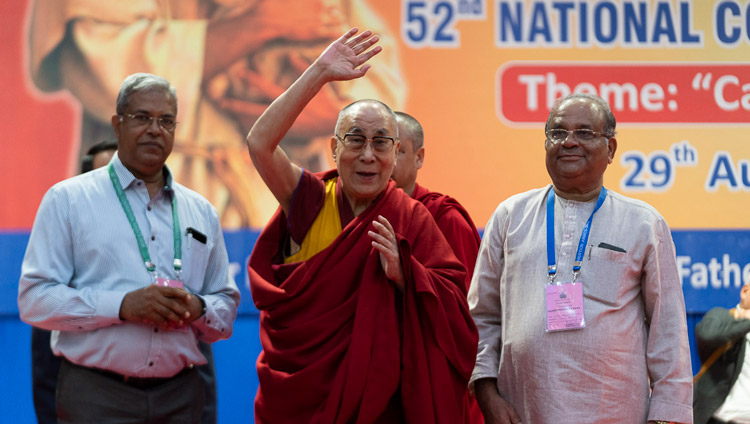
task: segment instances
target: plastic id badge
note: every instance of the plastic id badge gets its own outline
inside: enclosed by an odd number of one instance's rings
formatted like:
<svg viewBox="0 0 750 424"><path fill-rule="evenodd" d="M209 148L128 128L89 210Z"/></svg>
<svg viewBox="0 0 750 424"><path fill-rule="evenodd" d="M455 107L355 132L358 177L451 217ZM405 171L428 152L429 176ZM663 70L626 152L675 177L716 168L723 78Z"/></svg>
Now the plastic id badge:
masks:
<svg viewBox="0 0 750 424"><path fill-rule="evenodd" d="M155 284L159 286L167 287L184 288L184 284L182 281L178 280L173 280L165 278L160 277L156 277L156 281Z"/></svg>
<svg viewBox="0 0 750 424"><path fill-rule="evenodd" d="M583 295L581 282L571 282L560 284L546 284L546 332L553 332L581 329L585 327L585 323L583 307Z"/></svg>
<svg viewBox="0 0 750 424"><path fill-rule="evenodd" d="M166 278L160 277L156 277L155 285L166 287L184 288L184 283L179 280L174 280ZM183 332L181 333L187 332L188 328L187 324L179 327L173 327L169 330L177 332Z"/></svg>

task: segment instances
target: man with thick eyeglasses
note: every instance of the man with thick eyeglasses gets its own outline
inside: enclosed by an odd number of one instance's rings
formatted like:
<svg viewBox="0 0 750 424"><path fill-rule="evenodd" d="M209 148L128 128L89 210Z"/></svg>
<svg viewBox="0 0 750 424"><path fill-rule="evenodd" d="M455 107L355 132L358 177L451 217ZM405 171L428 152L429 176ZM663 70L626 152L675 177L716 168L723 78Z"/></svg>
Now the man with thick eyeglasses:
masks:
<svg viewBox="0 0 750 424"><path fill-rule="evenodd" d="M546 132L547 139L553 144L557 144L564 143L568 137L573 137L574 140L581 143L595 143L600 137L609 137L605 134L588 129L582 128L571 130L559 128L555 129L547 129Z"/></svg>
<svg viewBox="0 0 750 424"><path fill-rule="evenodd" d="M165 162L172 150L177 111L176 91L166 79L142 72L128 76L122 84L111 123L118 140L118 149L108 165L56 184L47 192L37 214L22 267L18 298L19 312L24 322L59 333L52 341L52 352L62 357L57 384L56 405L58 423L125 422L198 423L202 418L206 389L196 366L208 363L198 344L199 340L209 343L230 337L240 295L228 271L228 260L217 212L206 199L176 182Z"/></svg>
<svg viewBox="0 0 750 424"><path fill-rule="evenodd" d="M173 132L176 128L177 122L174 117L168 116L159 116L161 117L151 116L143 113L131 114L127 113L120 116L120 119L128 118L136 127L144 127L152 125L155 119L162 129L169 132Z"/></svg>
<svg viewBox="0 0 750 424"><path fill-rule="evenodd" d="M396 118L389 106L375 100L360 100L349 105L340 112L330 143L336 169L315 175L292 163L278 144L317 92L329 83L362 78L371 66L364 63L381 51L377 36L354 28L332 43L294 83L266 109L248 134L247 143L253 163L280 204L280 209L258 239L249 263L250 285L256 307L260 310L262 352L257 362L259 386L255 401L255 423L365 422L386 423L461 423L465 415L463 400L476 351L476 333L465 298L465 268L461 265L425 207L405 194L390 180L399 146Z"/></svg>
<svg viewBox="0 0 750 424"><path fill-rule="evenodd" d="M353 152L361 152L369 142L375 152L382 153L391 152L395 142L393 137L377 136L369 139L362 135L349 133L340 138L339 134L334 136L343 143L347 149Z"/></svg>
<svg viewBox="0 0 750 424"><path fill-rule="evenodd" d="M553 184L513 196L500 204L486 225L469 294L469 304L480 334L476 365L471 380L486 423L603 423L634 424L671 422L692 423L692 378L684 299L670 230L664 218L649 204L613 192L603 187L604 172L613 159L617 146L614 117L607 102L591 94L573 94L555 102L545 126L546 167Z"/></svg>

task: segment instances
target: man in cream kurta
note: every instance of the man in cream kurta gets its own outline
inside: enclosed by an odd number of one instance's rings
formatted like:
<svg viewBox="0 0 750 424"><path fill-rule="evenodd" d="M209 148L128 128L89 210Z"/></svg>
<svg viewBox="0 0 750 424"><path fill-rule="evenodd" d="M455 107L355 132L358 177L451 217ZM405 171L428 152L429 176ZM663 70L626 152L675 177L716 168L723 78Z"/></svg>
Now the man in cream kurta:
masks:
<svg viewBox="0 0 750 424"><path fill-rule="evenodd" d="M665 220L649 204L603 189L603 174L616 151L615 119L605 101L590 95L573 95L555 103L546 127L546 162L552 185L513 196L499 205L486 227L469 294L469 304L481 337L472 382L487 423L599 423L692 422L692 379L684 302L672 238ZM554 247L555 281L561 283L573 281L573 266L580 245L580 272L575 281L582 284L582 303L585 326L564 331L548 331L548 321L547 288L549 284L548 239ZM588 218L592 217L588 238L581 237ZM555 217L548 217L548 195ZM555 223L548 233L548 219Z"/></svg>

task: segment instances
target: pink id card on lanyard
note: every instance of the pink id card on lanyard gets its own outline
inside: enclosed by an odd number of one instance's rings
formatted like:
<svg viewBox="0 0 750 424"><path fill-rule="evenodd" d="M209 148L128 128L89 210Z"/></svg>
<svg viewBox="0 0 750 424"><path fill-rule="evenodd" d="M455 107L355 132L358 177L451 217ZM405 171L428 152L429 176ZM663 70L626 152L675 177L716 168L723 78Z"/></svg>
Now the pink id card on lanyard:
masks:
<svg viewBox="0 0 750 424"><path fill-rule="evenodd" d="M173 280L165 278L160 277L156 277L156 281L155 284L159 286L167 287L184 288L184 284L182 281L178 280Z"/></svg>
<svg viewBox="0 0 750 424"><path fill-rule="evenodd" d="M184 288L184 284L182 281L169 279L168 278L156 277L155 285L166 287ZM169 330L179 332L183 333L188 331L188 325L184 325L179 327L174 327Z"/></svg>
<svg viewBox="0 0 750 424"><path fill-rule="evenodd" d="M583 307L582 282L570 282L559 284L546 284L546 332L553 332L580 329L585 327L585 323Z"/></svg>

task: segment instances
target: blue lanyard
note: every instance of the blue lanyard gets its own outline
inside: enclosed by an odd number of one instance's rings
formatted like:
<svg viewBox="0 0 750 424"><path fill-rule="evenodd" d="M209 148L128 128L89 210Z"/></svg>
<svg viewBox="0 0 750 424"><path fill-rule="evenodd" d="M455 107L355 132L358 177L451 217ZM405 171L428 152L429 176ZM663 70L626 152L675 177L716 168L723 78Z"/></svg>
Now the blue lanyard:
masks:
<svg viewBox="0 0 750 424"><path fill-rule="evenodd" d="M548 275L550 282L554 282L556 274L555 239L554 220L554 198L555 200L554 188L551 188L548 193L547 200L547 245L548 267ZM577 250L573 267L573 281L575 281L579 274L588 239L593 216L602 205L607 195L607 189L602 187L596 204L582 231Z"/></svg>
<svg viewBox="0 0 750 424"><path fill-rule="evenodd" d="M147 269L154 276L157 268L151 260L148 249L131 207L112 163L108 166L109 175L112 182L118 198L130 224L136 238L142 258ZM179 219L177 211L177 204L176 193L173 193L172 200L173 229L174 245L174 259L173 264L178 280L180 277L180 272L182 267L181 254L181 239Z"/></svg>

